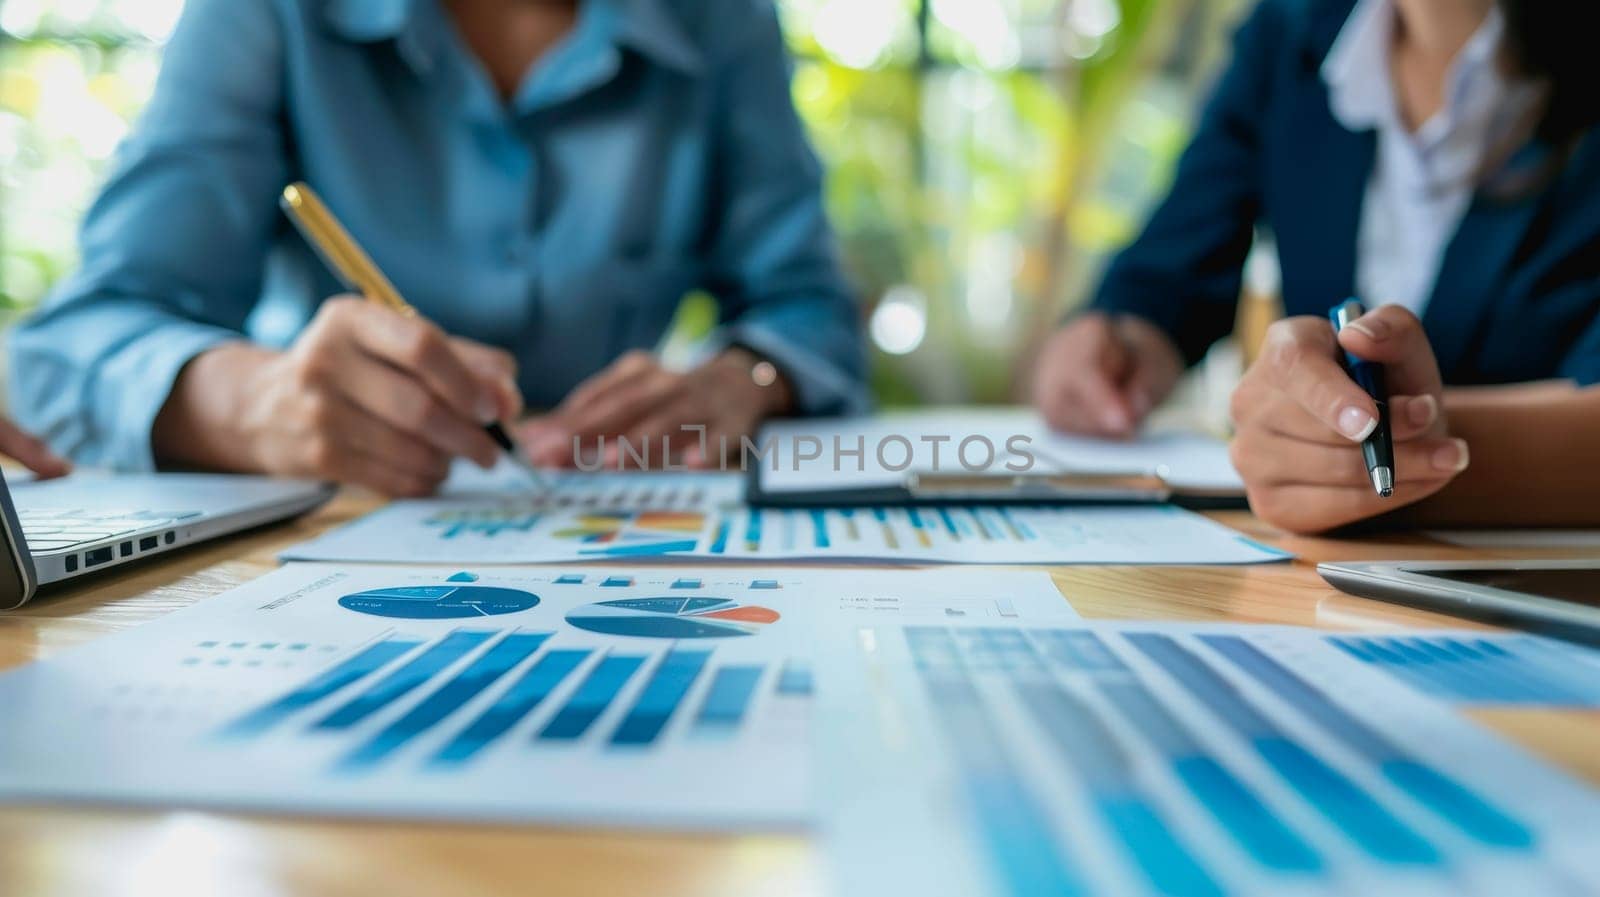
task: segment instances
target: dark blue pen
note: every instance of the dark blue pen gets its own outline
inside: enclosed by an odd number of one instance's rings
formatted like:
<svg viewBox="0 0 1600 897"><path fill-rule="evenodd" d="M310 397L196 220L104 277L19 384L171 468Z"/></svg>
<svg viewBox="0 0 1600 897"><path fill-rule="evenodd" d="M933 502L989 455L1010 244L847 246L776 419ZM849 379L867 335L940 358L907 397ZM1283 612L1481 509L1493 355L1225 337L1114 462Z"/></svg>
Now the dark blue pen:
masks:
<svg viewBox="0 0 1600 897"><path fill-rule="evenodd" d="M1378 414L1377 425L1362 443L1362 450L1368 472L1376 492L1382 497L1391 497L1394 490L1394 460L1388 394L1383 367L1377 363L1362 359L1348 352L1342 352L1340 356L1341 363L1350 376L1375 402ZM1329 315L1336 334L1365 313L1364 306L1358 300L1350 299L1331 309Z"/></svg>

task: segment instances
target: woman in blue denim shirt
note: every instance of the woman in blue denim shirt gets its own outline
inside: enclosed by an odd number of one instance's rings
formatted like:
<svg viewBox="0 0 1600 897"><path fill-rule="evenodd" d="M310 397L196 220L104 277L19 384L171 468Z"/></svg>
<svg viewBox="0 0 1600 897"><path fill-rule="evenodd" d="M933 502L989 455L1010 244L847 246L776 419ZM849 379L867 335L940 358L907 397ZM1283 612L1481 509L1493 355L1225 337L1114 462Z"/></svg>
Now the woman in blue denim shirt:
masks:
<svg viewBox="0 0 1600 897"><path fill-rule="evenodd" d="M407 495L431 491L456 456L490 464L496 453L480 424L531 408L550 409L522 429L523 442L546 464L571 462L573 438L675 436L689 463L709 464L684 424L737 438L771 414L847 412L863 402L863 364L856 311L839 269L820 199L820 172L789 98L787 62L773 7L761 0L191 0L167 52L153 100L127 141L82 230L83 266L12 340L13 405L21 420L75 460L128 468L178 466L325 477ZM427 322L399 317L346 296L275 206L283 185L309 181ZM721 321L715 353L689 372L666 371L650 354L684 293L700 287L718 299Z"/></svg>

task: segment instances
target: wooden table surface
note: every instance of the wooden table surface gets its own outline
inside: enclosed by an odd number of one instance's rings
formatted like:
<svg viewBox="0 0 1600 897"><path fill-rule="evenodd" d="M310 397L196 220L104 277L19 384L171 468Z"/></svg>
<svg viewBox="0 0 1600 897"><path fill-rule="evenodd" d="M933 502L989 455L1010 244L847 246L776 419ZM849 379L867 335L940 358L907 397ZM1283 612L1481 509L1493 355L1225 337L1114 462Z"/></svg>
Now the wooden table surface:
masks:
<svg viewBox="0 0 1600 897"><path fill-rule="evenodd" d="M88 894L229 897L366 894L468 897L481 894L736 897L824 894L815 851L805 839L791 837L715 837L543 828L331 821L185 811L30 809L0 810L0 896L21 897ZM1312 569L1318 560L1495 558L1496 552L1455 548L1418 536L1343 541L1283 537L1240 511L1217 518L1302 559L1289 564L1248 567L1062 567L1053 571L1058 586L1085 617L1277 623L1364 630L1471 624L1344 595L1326 586ZM315 515L128 568L51 593L20 611L0 616L0 669L24 663L170 612L272 570L279 550L377 506L374 497L345 493ZM1476 713L1479 720L1591 782L1600 782L1600 713L1514 710Z"/></svg>

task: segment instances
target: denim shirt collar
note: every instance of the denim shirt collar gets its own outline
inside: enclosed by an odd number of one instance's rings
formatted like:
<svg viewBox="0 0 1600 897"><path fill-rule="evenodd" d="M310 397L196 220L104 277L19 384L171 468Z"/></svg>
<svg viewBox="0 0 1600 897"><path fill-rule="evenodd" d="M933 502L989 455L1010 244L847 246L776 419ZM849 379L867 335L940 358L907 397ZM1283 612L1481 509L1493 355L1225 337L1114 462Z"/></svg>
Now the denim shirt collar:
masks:
<svg viewBox="0 0 1600 897"><path fill-rule="evenodd" d="M701 52L663 0L581 0L579 29L583 30L584 20L592 16L603 23L602 31L613 45L632 49L659 65L692 75L702 71L704 60ZM414 33L419 17L419 6L440 0L327 0L324 13L325 22L334 33L352 42L373 43L388 40L407 41Z"/></svg>

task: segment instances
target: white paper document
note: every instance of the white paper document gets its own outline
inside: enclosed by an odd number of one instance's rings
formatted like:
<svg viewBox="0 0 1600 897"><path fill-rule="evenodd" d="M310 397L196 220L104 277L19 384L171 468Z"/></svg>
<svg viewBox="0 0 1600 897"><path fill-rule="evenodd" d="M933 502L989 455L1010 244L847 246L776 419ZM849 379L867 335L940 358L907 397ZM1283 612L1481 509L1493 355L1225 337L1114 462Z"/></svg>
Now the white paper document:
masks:
<svg viewBox="0 0 1600 897"><path fill-rule="evenodd" d="M1193 895L1572 895L1600 893L1600 868L1594 861L1600 804L1594 790L1509 745L1316 633L1275 628L1144 624L949 623L850 625L829 635L819 649L819 744L828 855L841 897L912 893L925 897L1031 897L1042 894Z"/></svg>
<svg viewBox="0 0 1600 897"><path fill-rule="evenodd" d="M595 560L689 558L716 561L868 561L914 564L957 563L1022 564L1241 564L1282 560L1288 556L1196 514L1167 506L1130 506L757 509L741 504L738 474L564 474L555 489L543 495L466 495L397 502L283 553L289 560L487 564L579 562Z"/></svg>
<svg viewBox="0 0 1600 897"><path fill-rule="evenodd" d="M1035 410L1019 408L976 408L891 413L870 417L779 421L763 428L758 446L771 448L760 471L763 491L776 494L902 486L910 474L1031 474L1158 475L1174 489L1243 494L1243 485L1230 461L1225 441L1186 431L1151 431L1129 441L1070 436L1053 432Z"/></svg>
<svg viewBox="0 0 1600 897"><path fill-rule="evenodd" d="M212 807L316 814L722 828L791 827L812 821L811 712L814 697L811 635L822 620L1072 619L1073 612L1044 572L741 571L718 569L442 568L293 565L161 619L0 676L0 802L76 801Z"/></svg>

